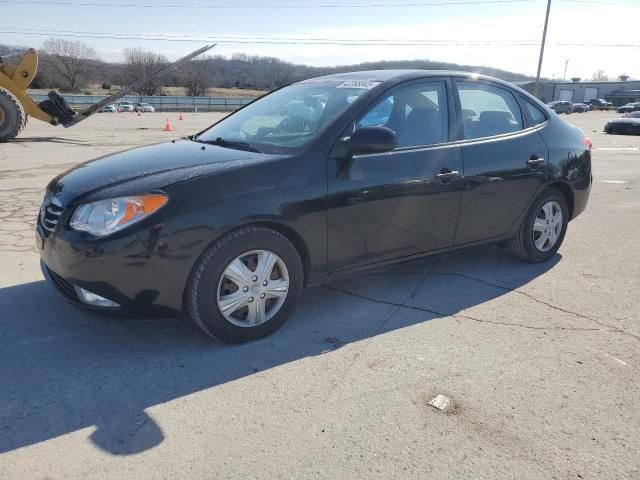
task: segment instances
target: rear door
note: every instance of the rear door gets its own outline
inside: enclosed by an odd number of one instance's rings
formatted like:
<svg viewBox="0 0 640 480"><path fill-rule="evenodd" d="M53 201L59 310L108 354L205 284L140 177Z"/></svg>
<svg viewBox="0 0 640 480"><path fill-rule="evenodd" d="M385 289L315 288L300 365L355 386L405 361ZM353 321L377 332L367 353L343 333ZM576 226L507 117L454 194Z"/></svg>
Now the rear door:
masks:
<svg viewBox="0 0 640 480"><path fill-rule="evenodd" d="M449 82L445 79L428 79L401 85L384 94L353 122L352 130L366 126L382 125L394 130L398 134L399 145L395 150L386 153L355 156L350 164L341 159L330 159L328 167L329 208L328 215L328 258L331 271L382 261L452 246L462 193L462 184L459 177L462 167L460 148L453 141L450 114L454 109Z"/></svg>
<svg viewBox="0 0 640 480"><path fill-rule="evenodd" d="M466 112L461 126L463 142L461 147L464 166L464 189L458 226L454 243L459 245L497 237L507 232L527 206L545 179L545 165L548 152L539 131L547 122L546 114L532 104L524 108L532 108L538 119L535 123L524 115L516 98L510 89L487 81L464 80L455 82L457 107L462 112Z"/></svg>

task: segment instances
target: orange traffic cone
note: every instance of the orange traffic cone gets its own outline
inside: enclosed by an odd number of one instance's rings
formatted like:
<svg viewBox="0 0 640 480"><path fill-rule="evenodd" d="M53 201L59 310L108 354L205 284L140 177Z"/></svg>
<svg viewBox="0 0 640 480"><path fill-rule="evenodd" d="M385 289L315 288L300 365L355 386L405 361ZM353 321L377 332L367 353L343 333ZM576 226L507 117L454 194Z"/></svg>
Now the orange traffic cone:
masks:
<svg viewBox="0 0 640 480"><path fill-rule="evenodd" d="M167 117L165 126L164 131L172 131L172 129L170 124L169 117L168 119Z"/></svg>
<svg viewBox="0 0 640 480"><path fill-rule="evenodd" d="M182 121L183 119L183 114L184 113L180 112L178 120Z"/></svg>

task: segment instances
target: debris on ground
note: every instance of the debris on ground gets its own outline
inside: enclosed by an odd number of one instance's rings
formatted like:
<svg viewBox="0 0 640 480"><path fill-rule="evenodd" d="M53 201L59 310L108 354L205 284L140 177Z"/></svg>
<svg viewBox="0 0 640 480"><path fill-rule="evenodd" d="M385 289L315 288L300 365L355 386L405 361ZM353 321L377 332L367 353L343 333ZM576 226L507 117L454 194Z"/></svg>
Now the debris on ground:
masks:
<svg viewBox="0 0 640 480"><path fill-rule="evenodd" d="M432 399L428 404L442 411L444 411L448 410L451 405L451 400L447 397L443 395L439 394L437 396Z"/></svg>

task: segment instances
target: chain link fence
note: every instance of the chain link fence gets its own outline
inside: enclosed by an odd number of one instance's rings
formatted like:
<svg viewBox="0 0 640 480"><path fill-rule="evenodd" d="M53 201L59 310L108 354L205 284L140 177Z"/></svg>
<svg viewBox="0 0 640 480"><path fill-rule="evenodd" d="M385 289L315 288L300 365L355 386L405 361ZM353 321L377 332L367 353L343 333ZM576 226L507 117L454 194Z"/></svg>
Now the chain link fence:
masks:
<svg viewBox="0 0 640 480"><path fill-rule="evenodd" d="M129 95L117 100L118 103L127 101L135 105L138 103L147 103L152 105L156 111L163 112L210 112L233 111L238 109L254 100L256 98L248 97L198 97L176 96L151 96ZM62 96L70 107L75 110L80 110L96 103L106 98L106 95L82 95L64 94ZM30 97L37 103L48 98L46 94L30 94Z"/></svg>

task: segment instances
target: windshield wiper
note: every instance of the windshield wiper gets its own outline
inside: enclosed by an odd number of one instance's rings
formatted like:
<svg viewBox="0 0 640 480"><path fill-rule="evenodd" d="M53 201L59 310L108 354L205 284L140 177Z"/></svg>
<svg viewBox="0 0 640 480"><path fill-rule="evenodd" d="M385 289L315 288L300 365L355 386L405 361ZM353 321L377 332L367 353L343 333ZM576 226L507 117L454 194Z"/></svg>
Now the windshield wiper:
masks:
<svg viewBox="0 0 640 480"><path fill-rule="evenodd" d="M221 137L219 137L212 141L210 140L205 140L198 138L194 136L192 140L197 142L220 146L225 148L229 148L247 151L258 153L262 153L262 151L251 145L247 143L236 141L227 140Z"/></svg>

